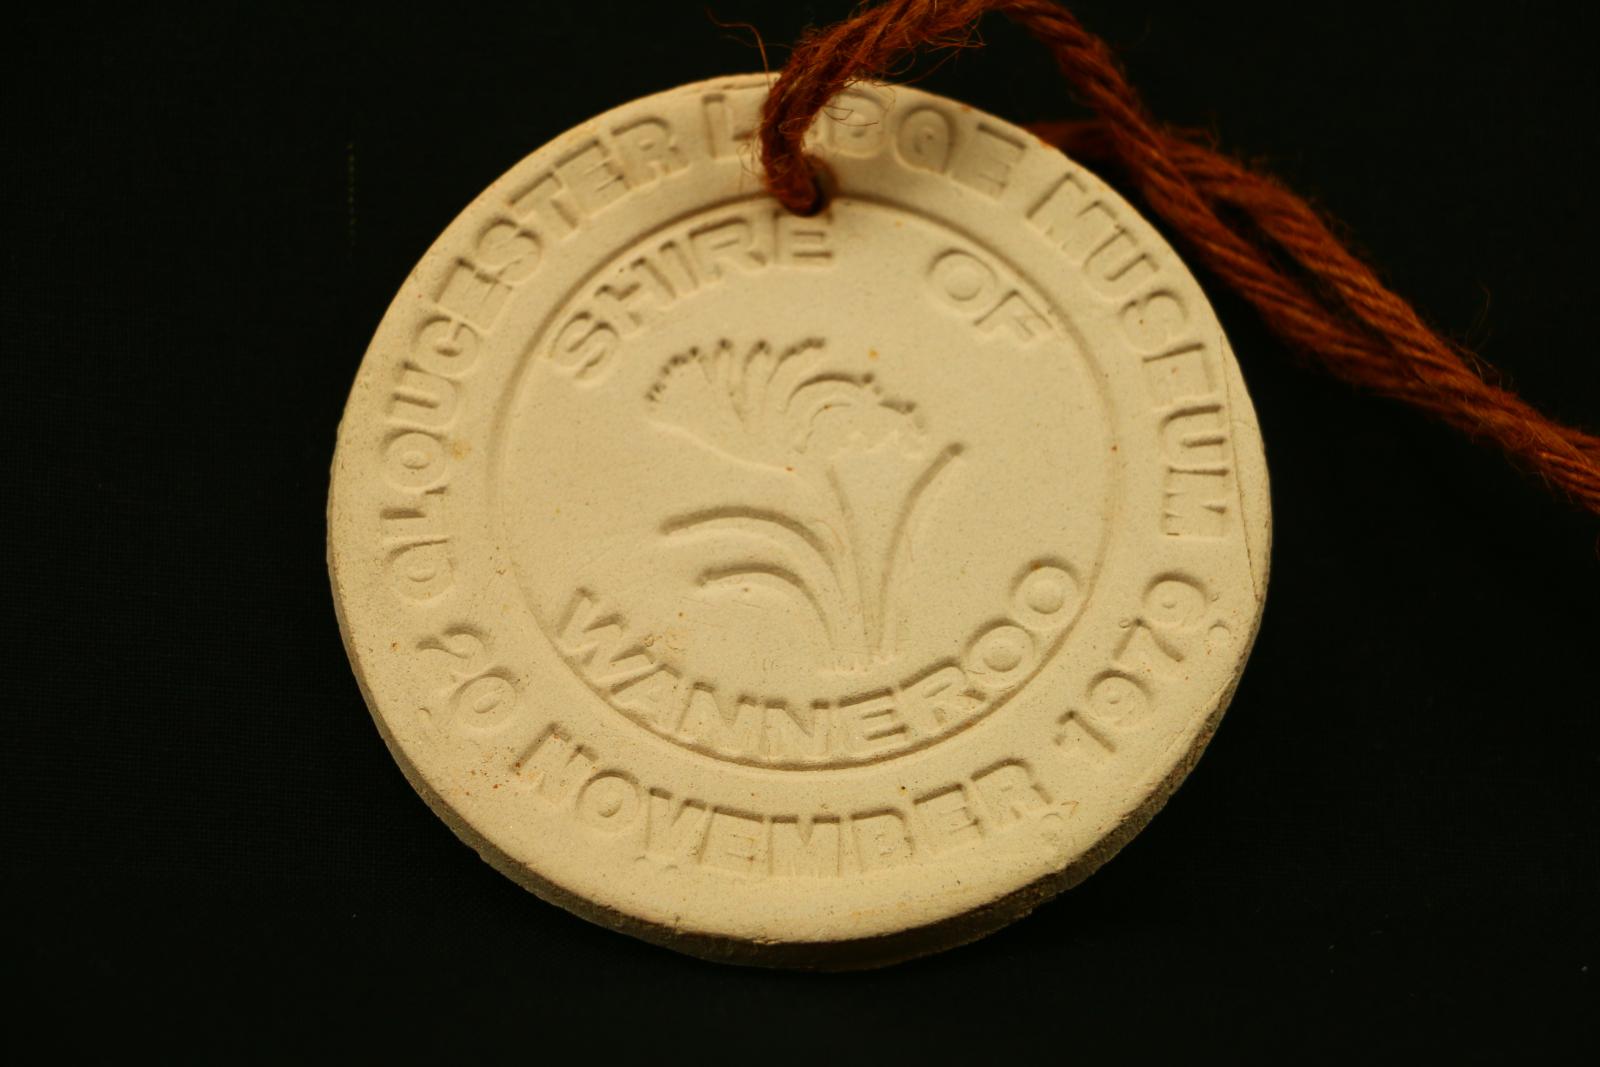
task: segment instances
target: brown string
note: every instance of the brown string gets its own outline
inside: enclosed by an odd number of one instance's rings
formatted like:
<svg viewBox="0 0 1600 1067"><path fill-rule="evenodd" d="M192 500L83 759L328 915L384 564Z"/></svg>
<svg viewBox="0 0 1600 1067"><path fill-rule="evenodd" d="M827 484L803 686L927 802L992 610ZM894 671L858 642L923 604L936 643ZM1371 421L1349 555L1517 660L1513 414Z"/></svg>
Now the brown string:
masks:
<svg viewBox="0 0 1600 1067"><path fill-rule="evenodd" d="M1600 515L1600 437L1560 424L1481 375L1476 357L1428 328L1410 305L1382 284L1372 270L1345 247L1309 205L1272 178L1257 174L1191 136L1156 125L1107 46L1055 0L886 0L828 28L809 31L798 43L765 102L759 141L767 187L791 212L814 213L824 197L803 150L803 138L820 110L852 81L881 79L918 48L962 46L983 13L999 10L1049 47L1074 94L1098 116L1086 122L1053 124L1039 133L1077 156L1116 165L1150 206L1215 274L1250 302L1277 335L1348 382L1417 407L1473 437L1490 441L1557 491Z"/></svg>

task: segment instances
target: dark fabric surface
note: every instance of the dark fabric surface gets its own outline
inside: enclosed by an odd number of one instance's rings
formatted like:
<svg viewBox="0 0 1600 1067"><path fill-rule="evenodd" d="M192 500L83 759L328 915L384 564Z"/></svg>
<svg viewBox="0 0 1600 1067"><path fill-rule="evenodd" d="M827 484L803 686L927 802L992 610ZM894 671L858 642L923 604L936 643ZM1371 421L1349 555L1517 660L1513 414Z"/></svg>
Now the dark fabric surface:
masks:
<svg viewBox="0 0 1600 1067"><path fill-rule="evenodd" d="M59 1050L223 1060L330 1054L336 1040L453 1060L494 1046L528 1061L566 1047L604 1059L639 1041L659 1055L997 1055L1014 1041L1067 1061L1101 1045L1185 1044L1286 1054L1551 1051L1594 1030L1600 883L1600 592L1595 521L1546 496L1494 454L1296 366L1239 302L1211 288L1257 405L1272 473L1276 535L1268 611L1249 671L1211 749L1163 814L1106 869L1030 918L973 946L877 974L825 977L732 970L682 958L588 925L531 897L479 861L416 799L373 728L342 651L325 574L323 511L334 429L367 338L427 243L495 176L555 134L626 99L761 63L747 32L717 27L699 4L592 1L511 6L64 11L45 4L12 17L3 72L4 360L9 464L6 486L5 970L24 993L4 1033L19 1047L41 1033ZM1568 420L1600 425L1595 312L1596 15L1563 8L1478 13L1442 6L1092 4L1075 9L1117 47L1160 116L1208 128L1327 207L1430 320L1477 347L1535 402ZM1044 54L997 19L983 31L990 46L938 69L926 85L1020 122L1072 114ZM716 0L721 22L752 21L773 45L848 6Z"/></svg>

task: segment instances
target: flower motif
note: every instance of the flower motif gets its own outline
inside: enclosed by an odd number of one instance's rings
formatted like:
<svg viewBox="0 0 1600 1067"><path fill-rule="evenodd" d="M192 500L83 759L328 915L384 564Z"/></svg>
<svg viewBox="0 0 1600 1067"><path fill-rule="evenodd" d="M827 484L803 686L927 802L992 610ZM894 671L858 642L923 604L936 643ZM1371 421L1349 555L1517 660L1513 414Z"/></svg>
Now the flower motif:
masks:
<svg viewBox="0 0 1600 1067"><path fill-rule="evenodd" d="M904 551L921 499L959 452L958 446L933 449L910 405L886 398L871 374L853 374L827 362L823 341L811 337L779 350L762 341L742 351L726 339L706 349L694 348L668 359L646 395L655 422L728 459L792 481L796 498L794 509L782 511L729 507L672 518L662 532L686 543L709 543L727 552L742 542L747 551L726 562L723 554L701 572L700 585L706 589L770 587L787 593L816 616L836 654L836 668L855 669L892 655L893 621L889 608L896 561Z"/></svg>

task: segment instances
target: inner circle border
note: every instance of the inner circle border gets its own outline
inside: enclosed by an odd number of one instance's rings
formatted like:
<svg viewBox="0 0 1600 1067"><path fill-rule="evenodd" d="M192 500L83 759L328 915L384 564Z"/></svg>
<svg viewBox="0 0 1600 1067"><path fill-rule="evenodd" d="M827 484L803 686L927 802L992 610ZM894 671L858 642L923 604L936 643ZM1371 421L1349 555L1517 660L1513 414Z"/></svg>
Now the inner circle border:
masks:
<svg viewBox="0 0 1600 1067"><path fill-rule="evenodd" d="M527 378L540 350L578 297L626 254L694 220L733 207L771 202L765 194L751 193L708 201L672 217L619 247L612 247L589 259L596 264L549 305L550 309L539 321L495 407L490 433L490 468L484 507L496 529L502 525L497 497L507 477L504 441L513 411L529 387ZM870 755L809 764L743 760L684 742L631 719L634 725L686 752L724 763L791 772L806 772L867 767L908 756L953 739L989 716L995 715L1037 679L1052 659L1059 655L1088 608L1105 559L1109 537L1116 524L1119 493L1113 476L1106 492L1108 507L1101 519L1096 554L1077 576L1081 586L1080 601L1066 625L1056 635L1027 679L986 706L980 714L963 719L949 729L883 755ZM1064 308L1037 279L989 246L979 235L949 219L932 215L891 197L855 194L834 196L833 202L878 208L920 220L979 249L1021 281L1054 312L1054 323L1065 332L1077 358L1085 364L1086 376L1094 384L1107 431L1114 437L1117 415L1114 399L1104 385L1097 357ZM562 658L529 593L523 588L527 611L557 659ZM596 691L596 698L613 714L622 715Z"/></svg>

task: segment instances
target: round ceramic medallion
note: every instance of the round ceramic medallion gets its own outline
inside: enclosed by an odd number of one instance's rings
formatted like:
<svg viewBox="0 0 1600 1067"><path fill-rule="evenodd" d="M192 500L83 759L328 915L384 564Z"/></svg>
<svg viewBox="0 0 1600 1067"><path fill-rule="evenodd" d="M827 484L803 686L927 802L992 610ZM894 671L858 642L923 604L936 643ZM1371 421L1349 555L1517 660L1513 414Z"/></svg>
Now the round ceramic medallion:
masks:
<svg viewBox="0 0 1600 1067"><path fill-rule="evenodd" d="M556 139L502 176L449 226L398 294L367 350L340 429L329 507L329 553L336 605L352 662L380 731L415 788L466 842L537 894L598 922L696 954L774 964L842 966L879 964L967 940L1015 918L1085 875L1142 826L1196 760L1234 689L1258 626L1267 572L1269 509L1261 442L1235 362L1205 297L1176 255L1118 195L1058 152L1010 124L920 90L862 85L838 97L813 134L833 188L821 215L793 217L762 193L750 146L766 79L740 77L696 84L627 104Z"/></svg>

